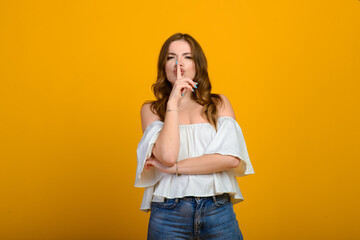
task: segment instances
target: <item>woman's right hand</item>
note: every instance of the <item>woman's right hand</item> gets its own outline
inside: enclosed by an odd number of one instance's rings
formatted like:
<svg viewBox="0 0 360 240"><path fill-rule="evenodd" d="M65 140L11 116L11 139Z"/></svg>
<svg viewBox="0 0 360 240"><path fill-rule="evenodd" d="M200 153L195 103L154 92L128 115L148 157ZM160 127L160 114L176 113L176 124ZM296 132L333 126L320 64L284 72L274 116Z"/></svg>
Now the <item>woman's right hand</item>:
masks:
<svg viewBox="0 0 360 240"><path fill-rule="evenodd" d="M181 73L180 65L178 62L177 67L177 79L174 84L171 92L169 97L169 101L173 101L177 103L182 97L186 90L194 91L193 88L196 88L196 83L192 79L188 78L182 78Z"/></svg>

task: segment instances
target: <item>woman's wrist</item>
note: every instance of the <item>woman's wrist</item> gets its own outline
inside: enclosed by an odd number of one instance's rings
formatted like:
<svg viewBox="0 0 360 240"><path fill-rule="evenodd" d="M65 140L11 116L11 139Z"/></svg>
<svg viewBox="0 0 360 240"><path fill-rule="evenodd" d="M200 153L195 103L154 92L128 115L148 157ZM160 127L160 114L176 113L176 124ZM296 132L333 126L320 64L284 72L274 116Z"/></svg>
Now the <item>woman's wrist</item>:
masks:
<svg viewBox="0 0 360 240"><path fill-rule="evenodd" d="M166 173L172 174L176 174L177 163L168 168L168 172Z"/></svg>
<svg viewBox="0 0 360 240"><path fill-rule="evenodd" d="M168 109L176 111L178 110L178 103L174 101L170 100L169 100L167 104L167 110L170 110Z"/></svg>

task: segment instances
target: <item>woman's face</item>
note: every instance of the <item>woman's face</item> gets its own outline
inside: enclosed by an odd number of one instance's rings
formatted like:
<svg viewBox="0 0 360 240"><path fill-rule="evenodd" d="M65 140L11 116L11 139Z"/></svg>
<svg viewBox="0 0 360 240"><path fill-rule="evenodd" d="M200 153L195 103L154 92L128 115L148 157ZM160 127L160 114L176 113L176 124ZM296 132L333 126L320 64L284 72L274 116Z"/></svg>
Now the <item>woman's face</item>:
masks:
<svg viewBox="0 0 360 240"><path fill-rule="evenodd" d="M181 74L183 78L187 77L193 80L195 76L196 72L196 68L193 59L191 48L189 44L184 40L178 40L172 42L169 47L165 68L166 76L169 82L173 85L177 78L177 71L176 60L177 60L181 70Z"/></svg>

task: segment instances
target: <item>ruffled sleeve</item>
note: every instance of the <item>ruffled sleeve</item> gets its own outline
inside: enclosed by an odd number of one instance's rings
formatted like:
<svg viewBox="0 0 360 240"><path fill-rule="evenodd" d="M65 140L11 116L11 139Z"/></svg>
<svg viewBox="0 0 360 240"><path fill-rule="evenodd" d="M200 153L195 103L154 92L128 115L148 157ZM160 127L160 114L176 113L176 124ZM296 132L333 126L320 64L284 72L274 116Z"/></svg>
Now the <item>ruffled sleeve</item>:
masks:
<svg viewBox="0 0 360 240"><path fill-rule="evenodd" d="M149 170L143 171L144 169L145 161L151 156L153 147L156 141L163 126L163 121L153 121L145 130L141 139L137 147L137 166L135 183L135 187L149 187L155 185L163 176L165 174L154 167L149 168Z"/></svg>
<svg viewBox="0 0 360 240"><path fill-rule="evenodd" d="M219 117L217 123L217 130L216 134L212 140L205 150L204 154L212 154L231 155L239 158L246 162L246 168L245 173L239 173L236 168L234 169L227 170L227 173L234 176L238 176L238 177L255 173L251 164L246 145L242 131L239 125L233 118L229 117ZM238 165L241 167L241 164Z"/></svg>

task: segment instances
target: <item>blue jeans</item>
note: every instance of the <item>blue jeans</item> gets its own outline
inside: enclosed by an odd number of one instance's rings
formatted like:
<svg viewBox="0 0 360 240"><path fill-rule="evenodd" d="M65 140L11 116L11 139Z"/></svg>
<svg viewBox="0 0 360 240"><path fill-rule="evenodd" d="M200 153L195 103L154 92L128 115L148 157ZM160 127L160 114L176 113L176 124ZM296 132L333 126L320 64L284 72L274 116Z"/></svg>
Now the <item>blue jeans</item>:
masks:
<svg viewBox="0 0 360 240"><path fill-rule="evenodd" d="M228 194L224 194L211 197L187 197L171 199L166 198L164 202L152 202L151 207L151 213L149 223L147 240L180 239L193 239L197 240L204 239L214 239L218 240L222 239L227 240L242 240L243 237L237 221L235 213L233 209L233 205Z"/></svg>

